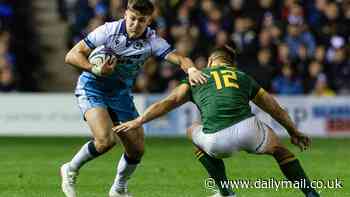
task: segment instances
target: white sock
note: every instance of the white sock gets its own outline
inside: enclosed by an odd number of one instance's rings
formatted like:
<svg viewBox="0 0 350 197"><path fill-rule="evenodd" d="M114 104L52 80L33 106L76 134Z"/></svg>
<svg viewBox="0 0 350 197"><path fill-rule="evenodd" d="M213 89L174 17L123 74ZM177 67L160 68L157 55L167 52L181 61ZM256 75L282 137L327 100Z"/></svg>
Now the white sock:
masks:
<svg viewBox="0 0 350 197"><path fill-rule="evenodd" d="M127 188L127 181L128 181L135 170L139 162L140 161L134 161L130 162L130 158L129 160L124 152L118 164L117 171L117 173L114 184L115 184L117 190L118 189L123 189ZM128 159L129 161L129 162L127 161Z"/></svg>
<svg viewBox="0 0 350 197"><path fill-rule="evenodd" d="M97 152L93 141L90 141L88 142L82 146L82 147L69 163L69 166L72 171L77 171L86 163L91 160L92 160L100 155L102 155L101 154Z"/></svg>

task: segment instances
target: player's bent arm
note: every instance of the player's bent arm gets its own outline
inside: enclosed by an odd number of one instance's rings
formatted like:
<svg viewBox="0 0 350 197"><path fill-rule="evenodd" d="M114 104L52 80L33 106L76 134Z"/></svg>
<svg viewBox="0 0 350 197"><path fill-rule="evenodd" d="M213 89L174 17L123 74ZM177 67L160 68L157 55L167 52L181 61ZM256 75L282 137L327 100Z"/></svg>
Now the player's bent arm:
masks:
<svg viewBox="0 0 350 197"><path fill-rule="evenodd" d="M83 40L78 43L66 54L65 59L65 63L68 64L69 64L79 69L82 69L86 71L91 71L93 65L89 63L87 56L88 57L92 50L87 46Z"/></svg>
<svg viewBox="0 0 350 197"><path fill-rule="evenodd" d="M297 128L288 114L278 103L271 95L262 88L260 88L260 89L255 97L252 101L259 107L266 112L286 129L290 136L298 132Z"/></svg>
<svg viewBox="0 0 350 197"><path fill-rule="evenodd" d="M190 100L189 94L190 88L188 84L181 84L170 93L170 95L160 101L156 102L146 109L144 113L138 118L137 118L139 122L140 120L141 125L157 118L167 113Z"/></svg>

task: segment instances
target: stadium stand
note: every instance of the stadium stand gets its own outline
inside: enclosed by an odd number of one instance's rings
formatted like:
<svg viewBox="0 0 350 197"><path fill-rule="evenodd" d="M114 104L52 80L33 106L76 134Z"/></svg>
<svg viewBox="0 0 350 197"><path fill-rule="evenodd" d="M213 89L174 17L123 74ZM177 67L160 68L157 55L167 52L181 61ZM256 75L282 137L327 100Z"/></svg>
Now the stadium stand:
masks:
<svg viewBox="0 0 350 197"><path fill-rule="evenodd" d="M0 2L0 92L25 91L39 91L39 83L42 72L41 68L42 64L40 50L40 45L39 38L37 37L32 15L33 10L32 8L31 1L16 1L4 0Z"/></svg>
<svg viewBox="0 0 350 197"><path fill-rule="evenodd" d="M265 88L277 94L287 95L304 94L313 94L321 96L330 96L336 94L348 94L350 89L346 79L350 77L350 65L348 57L349 47L350 1L344 0L337 1L319 0L310 0L306 1L288 0L281 1L271 0L248 1L244 0L217 1L209 0L198 1L194 0L174 0L170 1L155 1L156 9L153 26L158 32L175 46L179 52L189 56L198 64L205 66L207 54L211 48L222 45L229 39L233 39L238 47L240 54L238 61L239 68L247 72L257 79ZM69 46L75 43L86 35L91 30L105 21L117 19L123 16L125 1L119 0L104 1L100 0L73 0L67 1L61 0L62 18L68 18L71 32ZM139 92L163 92L176 85L178 81L183 75L180 71L165 63L158 67L156 61L152 60L145 67L144 71L138 78L135 90ZM159 85L159 79L166 81L168 85Z"/></svg>
<svg viewBox="0 0 350 197"><path fill-rule="evenodd" d="M176 47L178 52L192 58L199 67L205 67L208 53L213 47L220 46L230 39L234 40L240 53L237 63L239 68L253 76L266 89L276 94L287 95L312 94L319 96L346 95L350 93L350 86L347 80L350 76L349 42L350 28L350 0L286 0L282 1L272 0L260 0L254 1L240 0L177 0L165 1L155 0L156 10L152 27L156 28L159 34L165 38ZM55 9L58 20L53 20L51 25L46 27L56 33L51 45L56 47L54 54L44 63L53 70L50 76L61 76L60 80L55 78L51 83L50 87L42 88L39 81L47 78L42 60L40 49L39 38L36 34L36 28L32 28L32 18L28 17L31 13L31 2L1 1L0 6L1 24L0 47L1 57L1 83L0 87L2 91L20 90L29 91L43 90L48 91L69 91L73 89L76 75L64 73L60 73L64 53L77 42L83 38L93 29L107 21L117 20L122 17L125 9L126 0L58 0ZM166 92L176 86L185 73L168 63L160 63L153 59L149 60L136 81L135 92L146 93L157 93ZM10 38L10 48L6 43ZM66 45L57 48L59 43ZM19 19L23 25L17 25ZM161 79L165 83L158 83Z"/></svg>

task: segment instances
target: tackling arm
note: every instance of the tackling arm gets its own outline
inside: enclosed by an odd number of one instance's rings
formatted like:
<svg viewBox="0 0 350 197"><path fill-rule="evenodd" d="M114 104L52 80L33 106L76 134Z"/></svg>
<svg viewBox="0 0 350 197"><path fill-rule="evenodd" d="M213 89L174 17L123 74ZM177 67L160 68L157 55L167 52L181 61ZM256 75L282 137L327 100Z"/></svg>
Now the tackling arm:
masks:
<svg viewBox="0 0 350 197"><path fill-rule="evenodd" d="M153 104L149 107L146 110L139 118L137 118L140 123L143 124L155 119L167 113L190 100L189 97L189 92L190 88L188 84L181 84L171 92L171 94L164 99Z"/></svg>
<svg viewBox="0 0 350 197"><path fill-rule="evenodd" d="M170 95L164 99L153 104L149 107L146 110L141 116L131 121L122 124L112 128L113 131L117 133L121 132L125 132L136 129L142 126L143 124L148 122L161 116L190 100L189 97L189 92L190 88L188 84L181 84L181 85L174 89Z"/></svg>
<svg viewBox="0 0 350 197"><path fill-rule="evenodd" d="M297 133L298 133L298 131L293 122L288 114L277 102L269 93L264 90L261 87L257 94L253 100L253 102L263 110L269 114L286 129L290 136L292 136Z"/></svg>

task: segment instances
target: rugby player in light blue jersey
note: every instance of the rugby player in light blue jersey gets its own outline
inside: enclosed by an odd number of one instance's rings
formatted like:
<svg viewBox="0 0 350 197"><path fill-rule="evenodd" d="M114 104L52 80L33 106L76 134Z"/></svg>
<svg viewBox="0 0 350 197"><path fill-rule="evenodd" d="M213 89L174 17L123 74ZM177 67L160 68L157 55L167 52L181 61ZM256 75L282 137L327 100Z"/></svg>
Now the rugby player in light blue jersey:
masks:
<svg viewBox="0 0 350 197"><path fill-rule="evenodd" d="M102 25L89 34L85 39L81 41L68 52L65 59L66 63L74 66L85 71L80 76L77 85L75 93L84 118L87 122L92 132L94 139L86 143L70 161L62 165L61 169L62 183L62 189L67 197L76 197L75 184L79 169L86 163L91 160L106 152L115 145L117 136L112 132L112 127L121 122L125 122L136 118L138 114L135 108L131 94L131 90L137 74L140 68L149 57L153 56L160 60L166 60L179 66L187 73L192 84L201 84L206 83L206 79L202 73L194 67L193 62L188 58L178 55L170 45L163 39L156 35L155 31L148 27L151 22L151 17L154 10L153 4L148 0L129 0L124 19ZM138 128L134 132L120 133L118 136L124 147L125 151L118 164L116 177L109 192L109 197L131 196L126 185L128 180L135 170L141 159L144 152L144 132L142 128ZM110 64L108 61L101 69L97 69L88 61L88 57L92 50L103 45L117 57L117 64Z"/></svg>

